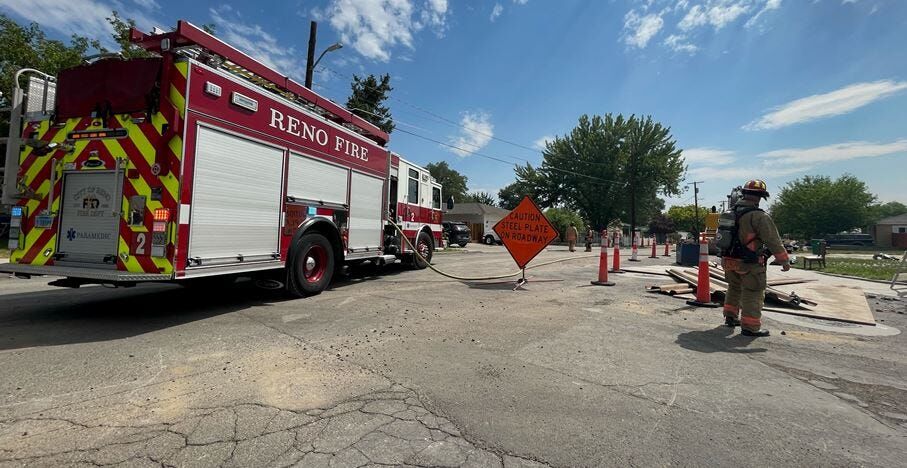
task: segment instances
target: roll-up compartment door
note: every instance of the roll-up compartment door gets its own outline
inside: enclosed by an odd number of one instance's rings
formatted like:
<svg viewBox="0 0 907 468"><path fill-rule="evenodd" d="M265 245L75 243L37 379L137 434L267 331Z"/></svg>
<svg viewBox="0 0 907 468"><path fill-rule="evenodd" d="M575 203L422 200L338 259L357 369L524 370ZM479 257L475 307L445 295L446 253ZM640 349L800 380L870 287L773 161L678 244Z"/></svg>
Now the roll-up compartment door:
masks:
<svg viewBox="0 0 907 468"><path fill-rule="evenodd" d="M199 127L196 149L190 222L189 258L201 260L200 266L267 260L279 252L279 242L284 151L249 139L205 127ZM189 265L200 265L197 261Z"/></svg>
<svg viewBox="0 0 907 468"><path fill-rule="evenodd" d="M371 248L378 248L382 237L383 221L382 211L384 180L354 172L351 180L348 247L352 249Z"/></svg>
<svg viewBox="0 0 907 468"><path fill-rule="evenodd" d="M342 205L347 204L347 193L349 173L349 169L337 166L291 152L289 160L288 182L287 195L298 199L318 201Z"/></svg>

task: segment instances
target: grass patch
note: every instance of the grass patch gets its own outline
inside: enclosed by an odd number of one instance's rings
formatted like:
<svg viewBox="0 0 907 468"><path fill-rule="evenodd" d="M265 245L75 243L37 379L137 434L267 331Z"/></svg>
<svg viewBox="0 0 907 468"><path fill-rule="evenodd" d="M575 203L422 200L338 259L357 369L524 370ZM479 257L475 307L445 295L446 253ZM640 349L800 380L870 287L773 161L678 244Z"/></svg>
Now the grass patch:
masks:
<svg viewBox="0 0 907 468"><path fill-rule="evenodd" d="M884 249L835 249L829 248L827 251L828 254L868 254L883 253L900 257L903 253L905 249L890 249L892 248ZM806 254L806 255L810 255L811 253L808 249Z"/></svg>
<svg viewBox="0 0 907 468"><path fill-rule="evenodd" d="M812 268L815 270L824 272L858 277L867 279L882 280L890 281L899 265L899 261L883 260L861 259L854 259L835 257L826 257L827 268L818 268L814 262ZM804 269L802 260L795 265L795 268Z"/></svg>

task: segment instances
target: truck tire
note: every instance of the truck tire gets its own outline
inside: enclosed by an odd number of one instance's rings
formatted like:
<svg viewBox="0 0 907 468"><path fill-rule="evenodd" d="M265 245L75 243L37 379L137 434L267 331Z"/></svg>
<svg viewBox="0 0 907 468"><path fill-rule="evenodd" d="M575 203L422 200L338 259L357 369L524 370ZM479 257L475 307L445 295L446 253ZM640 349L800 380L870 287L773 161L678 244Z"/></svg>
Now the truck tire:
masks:
<svg viewBox="0 0 907 468"><path fill-rule="evenodd" d="M461 248L465 248L465 247L467 244L467 242L463 242L458 244Z"/></svg>
<svg viewBox="0 0 907 468"><path fill-rule="evenodd" d="M487 245L494 245L495 243L494 237L491 235L486 235L484 238L484 243Z"/></svg>
<svg viewBox="0 0 907 468"><path fill-rule="evenodd" d="M310 232L301 236L295 245L288 269L288 276L287 287L290 293L298 297L305 297L320 294L330 283L335 270L335 262L333 248L327 238L318 232Z"/></svg>
<svg viewBox="0 0 907 468"><path fill-rule="evenodd" d="M434 246L432 238L426 232L422 231L417 235L415 246L418 251L427 262L422 261L417 255L413 254L412 266L416 269L423 269L427 267L432 258Z"/></svg>

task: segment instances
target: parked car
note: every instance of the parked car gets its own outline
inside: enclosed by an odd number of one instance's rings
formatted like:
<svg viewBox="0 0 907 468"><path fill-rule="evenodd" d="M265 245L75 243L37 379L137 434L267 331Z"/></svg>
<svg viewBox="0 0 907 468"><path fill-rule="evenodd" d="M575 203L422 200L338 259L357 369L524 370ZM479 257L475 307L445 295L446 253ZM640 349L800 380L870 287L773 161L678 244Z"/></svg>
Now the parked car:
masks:
<svg viewBox="0 0 907 468"><path fill-rule="evenodd" d="M498 234L491 229L487 229L484 235L483 240L486 245L496 245L494 244L502 245L502 242Z"/></svg>
<svg viewBox="0 0 907 468"><path fill-rule="evenodd" d="M442 230L447 236L449 244L456 244L464 248L470 240L470 231L468 227L465 223L451 222L444 221L446 222L442 222Z"/></svg>
<svg viewBox="0 0 907 468"><path fill-rule="evenodd" d="M840 245L859 246L869 246L874 244L874 238L869 234L861 234L844 234L826 235L825 240L828 246Z"/></svg>

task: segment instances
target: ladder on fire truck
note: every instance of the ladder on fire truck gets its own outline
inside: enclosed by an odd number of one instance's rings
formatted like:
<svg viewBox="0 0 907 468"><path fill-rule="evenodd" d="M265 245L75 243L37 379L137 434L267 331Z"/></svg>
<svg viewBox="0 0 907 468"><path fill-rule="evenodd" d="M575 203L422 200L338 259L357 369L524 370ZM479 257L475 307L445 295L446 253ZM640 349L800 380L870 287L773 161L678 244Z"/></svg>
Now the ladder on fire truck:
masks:
<svg viewBox="0 0 907 468"><path fill-rule="evenodd" d="M22 144L26 142L22 138L22 122L27 121L45 120L49 119L54 107L56 86L56 79L52 76L35 69L25 68L16 72L14 76L12 93L7 100L10 106L0 109L3 112L9 112L9 132L7 137L0 138L0 143L5 144L5 163L0 169L0 182L2 182L2 198L0 198L0 207L14 205L24 196L28 197L27 188L22 188L17 185L18 159ZM10 226L0 223L0 238L5 236ZM23 77L28 79L23 90L20 81Z"/></svg>
<svg viewBox="0 0 907 468"><path fill-rule="evenodd" d="M346 108L318 95L307 88L275 70L261 63L188 22L180 20L175 30L158 34L146 34L134 28L130 31L131 41L150 51L159 53L170 51L194 59L211 67L227 71L231 74L279 96L298 104L330 121L334 122L383 146L388 142L388 134L369 122L354 114Z"/></svg>

